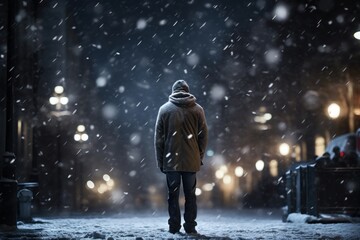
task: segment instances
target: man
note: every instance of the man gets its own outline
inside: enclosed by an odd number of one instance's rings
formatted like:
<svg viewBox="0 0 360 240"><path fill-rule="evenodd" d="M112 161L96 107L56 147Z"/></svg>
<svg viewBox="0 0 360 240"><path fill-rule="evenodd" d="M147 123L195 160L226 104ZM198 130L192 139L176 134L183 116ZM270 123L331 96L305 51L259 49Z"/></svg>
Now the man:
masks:
<svg viewBox="0 0 360 240"><path fill-rule="evenodd" d="M190 234L196 234L195 226L196 226L197 209L195 192L196 188L196 174L200 169L204 155L207 142L207 126L204 111L200 105L196 103L196 99L193 95L189 93L189 85L183 80L177 80L172 87L172 93L169 97L168 102L161 106L158 113L155 129L155 151L158 166L162 172L166 174L168 190L169 233L176 233L180 231L181 225L181 217L179 203L179 192L182 179L185 201L185 207L184 218L185 222L183 226L186 232Z"/></svg>

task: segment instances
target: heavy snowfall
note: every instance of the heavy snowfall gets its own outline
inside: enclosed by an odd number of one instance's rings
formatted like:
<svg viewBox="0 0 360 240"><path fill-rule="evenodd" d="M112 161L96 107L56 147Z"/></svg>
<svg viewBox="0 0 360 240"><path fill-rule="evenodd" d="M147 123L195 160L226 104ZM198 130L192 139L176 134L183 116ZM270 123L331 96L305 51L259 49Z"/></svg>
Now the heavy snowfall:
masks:
<svg viewBox="0 0 360 240"><path fill-rule="evenodd" d="M356 1L316 0L291 1L283 0L206 0L168 0L85 0L42 0L24 1L0 0L0 154L11 144L16 157L14 179L19 183L34 182L31 210L33 222L17 222L17 230L0 232L0 239L193 239L360 239L359 219L341 215L336 219L295 214L284 220L282 210L286 205L285 174L291 166L312 161L323 154L330 141L337 136L356 131L360 124L360 3ZM158 108L168 100L172 84L179 79L184 79L189 83L191 92L204 108L209 130L209 141L202 167L197 176L198 227L199 236L188 236L182 229L180 234L168 234L165 175L156 167L154 149L154 127ZM347 194L358 192L359 182L346 182ZM328 185L326 196L335 196L337 190ZM8 117L9 105L13 106L13 116ZM13 129L13 138L7 138L8 129ZM334 202L331 207L341 207Z"/></svg>

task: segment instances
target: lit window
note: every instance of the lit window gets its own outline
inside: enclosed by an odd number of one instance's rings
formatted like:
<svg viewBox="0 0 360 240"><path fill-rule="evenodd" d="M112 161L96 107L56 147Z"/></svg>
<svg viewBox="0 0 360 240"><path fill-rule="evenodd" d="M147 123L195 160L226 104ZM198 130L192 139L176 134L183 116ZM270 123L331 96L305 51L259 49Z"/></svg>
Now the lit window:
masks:
<svg viewBox="0 0 360 240"><path fill-rule="evenodd" d="M315 153L317 156L321 156L325 151L325 139L323 137L319 136L317 138L316 136L315 143Z"/></svg>
<svg viewBox="0 0 360 240"><path fill-rule="evenodd" d="M278 176L278 162L275 160L271 160L269 163L269 168L271 176L275 177Z"/></svg>

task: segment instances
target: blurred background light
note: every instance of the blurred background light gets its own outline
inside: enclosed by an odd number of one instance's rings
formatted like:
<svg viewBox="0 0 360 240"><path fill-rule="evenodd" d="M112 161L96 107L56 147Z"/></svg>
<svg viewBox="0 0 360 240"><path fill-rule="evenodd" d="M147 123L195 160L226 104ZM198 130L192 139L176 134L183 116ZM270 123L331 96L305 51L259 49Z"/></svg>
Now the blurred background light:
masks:
<svg viewBox="0 0 360 240"><path fill-rule="evenodd" d="M285 143L281 143L279 147L279 151L282 156L284 156L288 155L290 151L290 147L289 144Z"/></svg>
<svg viewBox="0 0 360 240"><path fill-rule="evenodd" d="M341 112L341 110L340 106L336 103L332 103L328 106L327 111L328 115L331 119L335 119L339 117Z"/></svg>
<svg viewBox="0 0 360 240"><path fill-rule="evenodd" d="M86 185L89 189L93 189L95 186L94 182L93 182L90 180L88 180L86 184Z"/></svg>
<svg viewBox="0 0 360 240"><path fill-rule="evenodd" d="M55 93L60 95L61 94L64 92L64 88L61 86L56 86L54 89Z"/></svg>
<svg viewBox="0 0 360 240"><path fill-rule="evenodd" d="M244 169L240 166L239 166L235 168L235 175L238 177L242 177L244 174Z"/></svg>
<svg viewBox="0 0 360 240"><path fill-rule="evenodd" d="M353 38L357 38L355 39L360 40L360 31L356 31L358 32L355 32L353 36L355 37Z"/></svg>
<svg viewBox="0 0 360 240"><path fill-rule="evenodd" d="M259 171L263 171L265 164L263 160L258 160L255 165L256 170Z"/></svg>

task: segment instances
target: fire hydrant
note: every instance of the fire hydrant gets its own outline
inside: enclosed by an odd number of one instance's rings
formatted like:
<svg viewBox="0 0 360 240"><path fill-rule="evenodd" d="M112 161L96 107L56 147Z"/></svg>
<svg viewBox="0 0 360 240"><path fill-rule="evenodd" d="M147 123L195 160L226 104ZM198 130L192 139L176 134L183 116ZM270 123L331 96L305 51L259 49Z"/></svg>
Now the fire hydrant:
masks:
<svg viewBox="0 0 360 240"><path fill-rule="evenodd" d="M18 220L29 222L33 221L32 220L31 215L31 202L33 198L33 192L27 189L23 189L19 191L18 190L17 196L19 204L18 213Z"/></svg>

